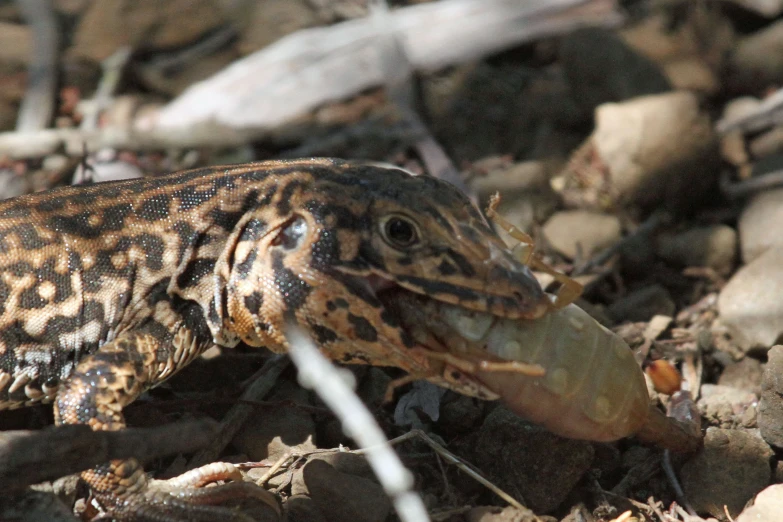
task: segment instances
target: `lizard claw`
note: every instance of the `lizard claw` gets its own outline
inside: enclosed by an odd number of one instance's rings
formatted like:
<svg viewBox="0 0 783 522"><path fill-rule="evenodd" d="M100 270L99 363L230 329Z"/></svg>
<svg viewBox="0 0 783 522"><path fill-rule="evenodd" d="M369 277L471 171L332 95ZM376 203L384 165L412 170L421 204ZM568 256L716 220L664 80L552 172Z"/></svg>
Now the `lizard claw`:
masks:
<svg viewBox="0 0 783 522"><path fill-rule="evenodd" d="M242 482L239 472L233 465L226 463L213 463L168 480L152 480L143 491L129 496L109 507L109 515L118 521L147 522L241 522L276 521L280 519L281 513L276 497L262 488L248 482ZM239 481L207 487L201 487L213 481L226 479L239 479ZM274 511L274 515L270 512L269 507Z"/></svg>

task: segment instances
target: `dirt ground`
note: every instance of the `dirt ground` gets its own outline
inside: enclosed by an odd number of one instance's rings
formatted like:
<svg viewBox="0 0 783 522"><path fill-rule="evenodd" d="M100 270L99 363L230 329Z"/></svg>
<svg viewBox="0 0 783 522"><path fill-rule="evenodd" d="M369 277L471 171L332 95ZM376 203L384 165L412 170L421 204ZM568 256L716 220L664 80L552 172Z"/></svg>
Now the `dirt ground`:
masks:
<svg viewBox="0 0 783 522"><path fill-rule="evenodd" d="M626 342L645 370L652 405L683 420L671 393L686 389L699 416L694 422L704 436L704 446L695 456L670 453L632 437L612 442L567 439L520 417L499 401L480 401L420 381L397 388L393 402L383 401L390 382L406 374L394 368L349 367L358 393L390 440L418 429L489 481L489 488L417 435L394 444L433 520L455 522L770 521L783 519L783 470L783 347L776 345L783 331L783 145L783 94L783 2L655 0L608 2L619 23L563 28L436 69L412 68L403 91L373 85L299 113L258 133L242 135L224 129L178 146L118 133L175 99L183 100L192 85L296 32L316 27L338 27L369 15L363 0L265 0L235 3L212 0L52 0L59 35L50 128L75 132L51 147L40 133L25 141L24 155L13 140L41 36L14 2L0 1L0 195L6 198L91 177L95 181L158 175L183 168L277 158L319 156L378 159L423 174L445 165L483 209L495 192L501 193L500 214L532 237L540 260L585 286L576 304ZM245 421L220 448L199 458L238 463L247 481L261 479L284 508L281 515L262 505L250 509L257 520L368 521L399 520L364 456L332 449L356 448L333 413L297 380L296 370L265 351L241 346L234 350L213 350L124 410L130 427L151 428L178 421L210 418L220 421L243 405ZM25 494L42 505L55 493L67 508L28 520L68 520L73 508L82 521L97 515L74 474ZM1 430L39 430L53 423L50 405L0 412ZM595 365L575 345L570 356L590 370L585 379L633 380L632 376L609 374L614 359L600 351ZM174 477L199 461L189 454L154 459L145 469L158 478ZM573 401L623 400L583 390L561 401L564 410ZM260 375L272 385L252 400L241 394ZM392 2L391 11L415 8L426 1ZM6 498L4 516L28 509ZM542 287L558 288L551 275L537 271ZM500 489L526 508L512 506L496 492ZM232 91L213 93L230 101Z"/></svg>

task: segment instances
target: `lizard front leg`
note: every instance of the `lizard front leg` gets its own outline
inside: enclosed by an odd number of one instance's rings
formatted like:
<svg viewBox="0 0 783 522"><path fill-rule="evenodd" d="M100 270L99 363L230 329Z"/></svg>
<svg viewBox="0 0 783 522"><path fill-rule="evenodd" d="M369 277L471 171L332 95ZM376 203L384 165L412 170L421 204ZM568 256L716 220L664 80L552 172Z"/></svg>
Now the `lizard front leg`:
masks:
<svg viewBox="0 0 783 522"><path fill-rule="evenodd" d="M124 334L103 346L99 351L83 360L60 390L55 405L55 419L58 424L88 424L95 430L117 430L125 427L122 409L155 383L160 382L161 372L169 373L178 366L175 358L184 356L175 343L161 341L154 335L144 331ZM102 507L116 520L131 521L251 521L252 519L236 511L215 505L232 500L251 497L276 506L273 496L261 488L249 483L236 482L210 488L197 488L182 486L195 481L172 479L171 485L161 481L152 481L147 478L141 465L136 459L112 461L81 474ZM204 474L215 476L211 469Z"/></svg>

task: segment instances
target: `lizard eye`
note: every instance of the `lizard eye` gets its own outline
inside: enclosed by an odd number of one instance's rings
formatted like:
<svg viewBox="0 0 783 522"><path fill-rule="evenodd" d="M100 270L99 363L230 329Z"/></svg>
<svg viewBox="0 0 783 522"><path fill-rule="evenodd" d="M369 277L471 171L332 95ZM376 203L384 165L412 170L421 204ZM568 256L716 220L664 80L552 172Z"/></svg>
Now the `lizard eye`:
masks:
<svg viewBox="0 0 783 522"><path fill-rule="evenodd" d="M409 247L417 243L419 239L416 225L410 219L397 215L387 218L383 224L382 230L384 238L392 247L403 248Z"/></svg>
<svg viewBox="0 0 783 522"><path fill-rule="evenodd" d="M301 216L297 216L288 222L273 241L272 244L275 246L279 246L286 250L293 250L299 248L303 242L308 232L309 227L305 219Z"/></svg>

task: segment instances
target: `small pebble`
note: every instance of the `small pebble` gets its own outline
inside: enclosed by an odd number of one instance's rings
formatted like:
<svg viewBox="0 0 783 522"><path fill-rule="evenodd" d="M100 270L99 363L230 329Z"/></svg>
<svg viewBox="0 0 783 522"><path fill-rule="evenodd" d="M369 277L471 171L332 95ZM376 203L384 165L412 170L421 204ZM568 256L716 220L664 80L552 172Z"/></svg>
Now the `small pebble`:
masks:
<svg viewBox="0 0 783 522"><path fill-rule="evenodd" d="M726 428L739 426L744 424L743 420L747 411L755 406L759 398L753 393L727 386L707 384L702 384L701 389L701 396L697 403L698 408L704 419L711 424Z"/></svg>
<svg viewBox="0 0 783 522"><path fill-rule="evenodd" d="M738 227L742 258L745 263L749 263L756 259L767 250L774 246L783 246L783 236L776 226L770 226L772 223L783 223L783 189L772 189L761 193L751 199L746 205L739 219Z"/></svg>
<svg viewBox="0 0 783 522"><path fill-rule="evenodd" d="M581 253L581 258L586 258L620 240L621 234L621 227L619 219L615 216L582 210L556 212L543 226L543 233L548 244L561 254L570 259L575 259Z"/></svg>
<svg viewBox="0 0 783 522"><path fill-rule="evenodd" d="M573 488L590 468L594 454L593 446L589 442L562 438L519 418L504 407L497 407L488 415L479 431L476 446L476 464L500 487L513 496L525 498L528 507L537 513L546 513L558 507ZM509 469L516 470L509 474Z"/></svg>
<svg viewBox="0 0 783 522"><path fill-rule="evenodd" d="M733 228L726 225L713 225L711 226L694 228L679 234L664 234L658 237L656 244L656 252L661 258L684 267L706 267L713 268L718 274L725 275L731 272L735 261L737 250L737 233Z"/></svg>
<svg viewBox="0 0 783 522"><path fill-rule="evenodd" d="M730 430L711 427L707 429L703 449L683 466L681 474L682 483L686 496L698 513L708 513L713 516L724 518L724 505L730 516L737 516L742 510L747 502L760 490L769 484L771 479L771 468L770 461L774 453L755 430Z"/></svg>
<svg viewBox="0 0 783 522"><path fill-rule="evenodd" d="M730 333L734 342L744 351L759 348L765 350L772 346L783 333L783 301L780 297L783 293L783 247L774 247L737 271L721 291L718 300L718 309L721 323Z"/></svg>
<svg viewBox="0 0 783 522"><path fill-rule="evenodd" d="M763 438L771 445L776 448L783 449L783 346L779 345L771 348L768 353L769 358L761 380L761 398L758 408L758 417L757 422Z"/></svg>
<svg viewBox="0 0 783 522"><path fill-rule="evenodd" d="M638 289L617 300L608 307L609 314L618 322L648 321L655 315L673 316L675 309L675 305L668 291L663 287L656 284Z"/></svg>
<svg viewBox="0 0 783 522"><path fill-rule="evenodd" d="M783 511L783 484L777 484L766 488L757 495L753 505L744 510L740 516L734 522L780 522Z"/></svg>

